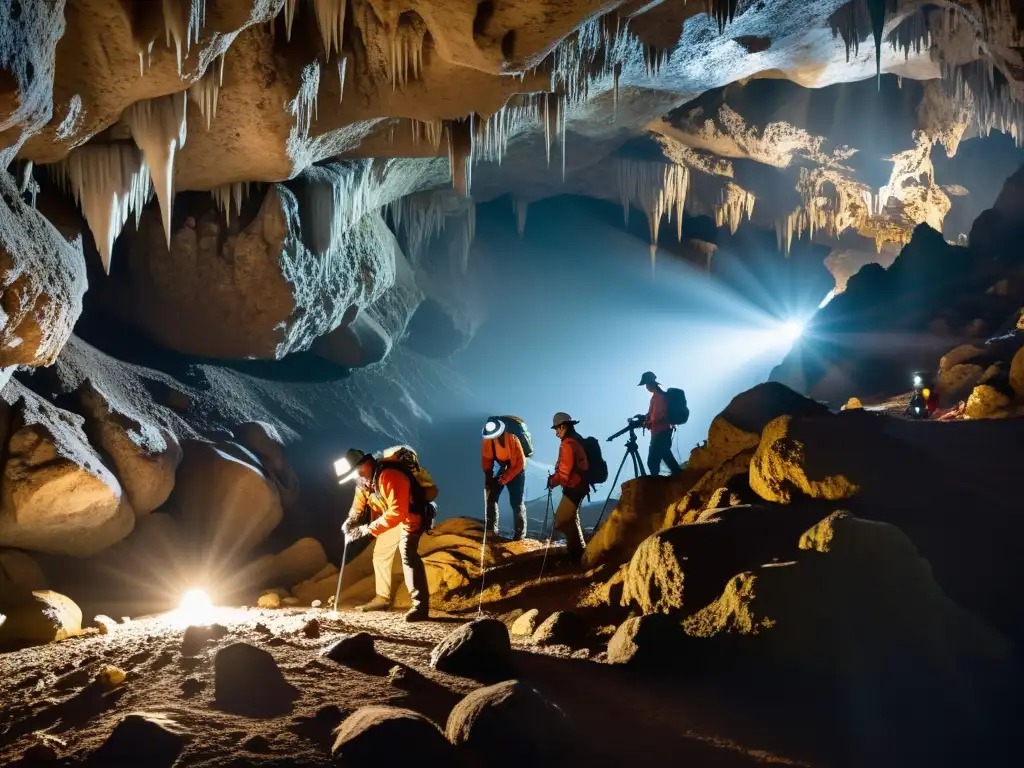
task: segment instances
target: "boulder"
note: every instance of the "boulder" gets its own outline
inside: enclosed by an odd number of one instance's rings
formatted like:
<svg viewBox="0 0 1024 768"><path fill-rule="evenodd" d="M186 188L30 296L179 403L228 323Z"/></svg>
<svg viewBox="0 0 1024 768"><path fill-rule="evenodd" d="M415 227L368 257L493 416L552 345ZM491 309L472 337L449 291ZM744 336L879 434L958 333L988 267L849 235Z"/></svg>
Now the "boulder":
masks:
<svg viewBox="0 0 1024 768"><path fill-rule="evenodd" d="M475 690L460 701L450 712L445 730L449 741L476 765L503 768L519 768L532 765L570 765L579 754L573 748L571 725L566 715L533 685L517 680L507 681Z"/></svg>
<svg viewBox="0 0 1024 768"><path fill-rule="evenodd" d="M141 423L112 409L106 397L88 381L80 391L79 398L86 417L85 430L93 445L103 449L110 459L112 466L136 515L145 515L160 507L168 498L174 486L175 474L182 457L181 447L173 434L150 423Z"/></svg>
<svg viewBox="0 0 1024 768"><path fill-rule="evenodd" d="M652 671L662 671L674 668L680 662L679 651L687 638L678 619L661 613L630 617L617 628L607 647L607 659L608 663L628 665Z"/></svg>
<svg viewBox="0 0 1024 768"><path fill-rule="evenodd" d="M569 611L557 611L544 620L536 629L531 637L531 644L543 646L552 645L564 645L576 649L584 643L588 627L578 615Z"/></svg>
<svg viewBox="0 0 1024 768"><path fill-rule="evenodd" d="M681 525L663 530L645 540L636 551L626 570L621 604L636 607L644 614L692 611L713 599L736 572L781 559L790 559L795 553L798 536L820 512L810 508L784 508L748 505L728 508L709 513L704 518L705 522Z"/></svg>
<svg viewBox="0 0 1024 768"><path fill-rule="evenodd" d="M1 606L7 619L0 624L0 647L20 647L38 645L66 639L82 632L82 610L68 596L49 590L37 590L7 605Z"/></svg>
<svg viewBox="0 0 1024 768"><path fill-rule="evenodd" d="M675 476L641 477L630 480L622 484L620 498L604 522L587 544L583 558L584 567L591 568L602 562L617 563L626 561L632 554L640 542L664 526L666 518L674 504L685 495L703 474L703 470L685 469Z"/></svg>
<svg viewBox="0 0 1024 768"><path fill-rule="evenodd" d="M376 654L373 636L366 632L358 632L342 638L324 650L322 655L326 658L337 663L347 665L360 663L375 658Z"/></svg>
<svg viewBox="0 0 1024 768"><path fill-rule="evenodd" d="M789 503L800 495L807 497L832 501L850 498L858 493L858 485L847 473L854 469L854 478L863 474L863 458L851 447L869 445L871 441L871 414L856 410L834 415L804 417L782 416L769 423L764 429L756 451L750 463L750 487L764 500L784 504Z"/></svg>
<svg viewBox="0 0 1024 768"><path fill-rule="evenodd" d="M210 553L225 557L241 556L263 541L282 519L283 511L277 487L255 462L244 460L226 446L192 442L186 445L184 458L180 467L172 500L189 532L203 542Z"/></svg>
<svg viewBox="0 0 1024 768"><path fill-rule="evenodd" d="M940 375L959 365L970 363L979 358L983 358L986 353L985 348L970 344L964 344L953 349L944 355L940 360L938 368Z"/></svg>
<svg viewBox="0 0 1024 768"><path fill-rule="evenodd" d="M973 388L966 404L965 416L970 419L979 419L1000 418L1009 415L1007 410L1011 401L1010 397L995 387L988 384L981 384Z"/></svg>
<svg viewBox="0 0 1024 768"><path fill-rule="evenodd" d="M756 386L736 396L725 409L713 420L705 443L693 449L687 463L687 469L708 469L716 467L740 453L757 447L759 434L770 421L784 415L812 415L828 413L827 407L797 393L785 385L775 382L767 382Z"/></svg>
<svg viewBox="0 0 1024 768"><path fill-rule="evenodd" d="M980 381L984 374L984 369L978 365L962 363L950 367L938 374L935 386L942 402L953 404L965 398Z"/></svg>
<svg viewBox="0 0 1024 768"><path fill-rule="evenodd" d="M510 629L511 636L522 637L528 637L532 636L536 628L539 615L538 609L530 609L515 619L512 623Z"/></svg>
<svg viewBox="0 0 1024 768"><path fill-rule="evenodd" d="M288 508L297 503L300 495L300 485L297 475L286 457L283 440L276 428L266 422L256 421L240 425L235 431L241 443L258 457L265 471L275 481L284 507Z"/></svg>
<svg viewBox="0 0 1024 768"><path fill-rule="evenodd" d="M0 608L12 601L23 597L28 593L47 589L47 580L42 570L33 558L27 553L18 550L8 549L0 549Z"/></svg>
<svg viewBox="0 0 1024 768"><path fill-rule="evenodd" d="M495 619L479 618L457 628L431 650L430 665L440 671L481 680L500 679L506 675L512 664L511 644L508 630L503 623Z"/></svg>
<svg viewBox="0 0 1024 768"><path fill-rule="evenodd" d="M1013 356L1009 372L1009 382L1012 389L1018 399L1024 399L1024 345Z"/></svg>
<svg viewBox="0 0 1024 768"><path fill-rule="evenodd" d="M370 706L356 710L343 721L336 730L332 753L335 764L359 768L379 763L384 754L388 763L396 765L410 763L441 766L450 765L457 759L454 749L434 723L422 715L410 710L386 706Z"/></svg>
<svg viewBox="0 0 1024 768"><path fill-rule="evenodd" d="M274 584L282 584L293 587L320 575L328 566L327 555L319 541L308 537L299 540L275 555L264 555L243 568L238 577L239 581L257 587L264 587ZM324 577L331 575L325 572Z"/></svg>
<svg viewBox="0 0 1024 768"><path fill-rule="evenodd" d="M703 475L684 496L670 505L664 520L662 528L696 521L705 511L721 506L729 506L734 496L737 503L758 500L751 490L749 483L749 467L753 453L753 449L742 452L707 470Z"/></svg>
<svg viewBox="0 0 1024 768"><path fill-rule="evenodd" d="M117 480L104 466L81 431L82 419L44 402L13 380L2 391L8 402L20 398L22 402L15 410L3 473L3 490L0 505L0 544L49 553L88 556L103 550L128 536L133 529L135 516Z"/></svg>
<svg viewBox="0 0 1024 768"><path fill-rule="evenodd" d="M281 607L281 596L274 592L267 592L260 596L257 601L257 607L264 609L277 609Z"/></svg>
<svg viewBox="0 0 1024 768"><path fill-rule="evenodd" d="M177 722L163 714L157 713L138 712L129 714L121 719L104 742L91 757L90 764L101 765L132 765L156 768L171 768L177 761L189 740L188 734Z"/></svg>
<svg viewBox="0 0 1024 768"><path fill-rule="evenodd" d="M771 690L773 699L799 691L807 710L832 716L832 726L842 728L849 759L857 764L890 766L936 762L950 745L936 734L964 738L961 748L996 734L986 734L987 728L998 729L997 695L1012 677L1013 656L1008 642L946 597L932 578L930 567L899 528L836 512L816 523L799 537L800 553L794 562L759 567L734 576L717 599L682 622L689 639L680 649L691 669L728 670L729 682L717 679L715 684L746 686L751 696ZM920 695L924 690L943 690L944 696ZM938 722L953 727L953 732L936 731Z"/></svg>
<svg viewBox="0 0 1024 768"><path fill-rule="evenodd" d="M221 710L252 717L270 717L283 715L291 711L293 702L299 697L298 691L285 680L274 658L269 652L246 643L236 642L219 649L214 656L215 704Z"/></svg>
<svg viewBox="0 0 1024 768"><path fill-rule="evenodd" d="M341 366L348 368L364 367L382 361L390 352L393 341L381 324L369 315L361 314L352 324L338 328L317 339L313 346L313 350L316 354Z"/></svg>

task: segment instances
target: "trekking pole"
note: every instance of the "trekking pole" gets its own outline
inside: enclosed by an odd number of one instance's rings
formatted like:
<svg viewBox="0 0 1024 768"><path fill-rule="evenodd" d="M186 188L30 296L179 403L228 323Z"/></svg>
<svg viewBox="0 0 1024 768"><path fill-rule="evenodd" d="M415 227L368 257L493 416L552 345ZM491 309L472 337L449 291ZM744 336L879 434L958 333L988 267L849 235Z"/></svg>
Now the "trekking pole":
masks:
<svg viewBox="0 0 1024 768"><path fill-rule="evenodd" d="M335 613L339 613L338 603L340 599L340 595L343 573L347 556L347 550L348 538L347 534L344 538L343 553L339 569L339 573L334 603L334 609Z"/></svg>
<svg viewBox="0 0 1024 768"><path fill-rule="evenodd" d="M487 507L489 499L488 488L485 481L484 497L485 499L484 522L481 549L480 565L481 575L481 583L478 600L478 615L482 614L482 601L485 583L485 562L487 529Z"/></svg>
<svg viewBox="0 0 1024 768"><path fill-rule="evenodd" d="M551 530L546 544L542 561L542 565L538 577L538 582L542 577L546 565L546 561L553 536L554 524L553 520ZM545 515L545 528L549 510L550 511L553 505L552 498L553 489L549 488L548 491L547 501Z"/></svg>

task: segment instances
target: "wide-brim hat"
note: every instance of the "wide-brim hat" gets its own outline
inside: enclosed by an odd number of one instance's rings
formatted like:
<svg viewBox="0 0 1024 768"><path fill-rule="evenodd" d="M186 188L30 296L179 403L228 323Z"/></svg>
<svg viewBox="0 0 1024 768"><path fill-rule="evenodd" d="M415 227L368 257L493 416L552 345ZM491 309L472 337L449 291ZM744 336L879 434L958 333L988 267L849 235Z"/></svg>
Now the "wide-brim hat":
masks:
<svg viewBox="0 0 1024 768"><path fill-rule="evenodd" d="M482 429L481 433L482 439L495 439L501 436L506 431L506 424L501 418L492 416L488 418Z"/></svg>
<svg viewBox="0 0 1024 768"><path fill-rule="evenodd" d="M578 421L572 419L570 415L564 412L559 412L554 415L552 422L552 430L564 424L575 425L579 423Z"/></svg>
<svg viewBox="0 0 1024 768"><path fill-rule="evenodd" d="M652 385L657 385L658 383L656 375L652 371L648 371L643 373L639 382L638 386Z"/></svg>
<svg viewBox="0 0 1024 768"><path fill-rule="evenodd" d="M350 448L341 459L334 462L334 468L339 480L339 484L343 484L349 481L355 477L358 471L359 466L374 456L355 448Z"/></svg>

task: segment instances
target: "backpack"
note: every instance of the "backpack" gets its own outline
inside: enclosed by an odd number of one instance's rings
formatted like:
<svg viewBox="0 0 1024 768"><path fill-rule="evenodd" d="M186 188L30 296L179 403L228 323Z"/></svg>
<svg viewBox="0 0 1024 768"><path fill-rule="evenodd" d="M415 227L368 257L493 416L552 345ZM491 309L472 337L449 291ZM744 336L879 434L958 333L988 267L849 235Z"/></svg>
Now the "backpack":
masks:
<svg viewBox="0 0 1024 768"><path fill-rule="evenodd" d="M424 528L428 530L432 520L428 520L436 510L436 505L431 503L438 497L438 489L431 475L419 462L418 456L411 447L400 445L385 450L377 464L373 480L374 490L378 487L378 476L383 469L396 469L409 477L414 506L424 518Z"/></svg>
<svg viewBox="0 0 1024 768"><path fill-rule="evenodd" d="M588 469L583 474L585 482L591 489L608 480L608 467L602 455L600 443L598 439L594 437L579 438L582 445L588 461Z"/></svg>
<svg viewBox="0 0 1024 768"><path fill-rule="evenodd" d="M689 413L685 392L681 389L675 388L668 388L665 393L667 406L668 420L669 424L673 426L683 425L688 421Z"/></svg>
<svg viewBox="0 0 1024 768"><path fill-rule="evenodd" d="M534 450L530 433L524 422L520 418L513 416L507 415L499 417L506 424L506 432L515 435L518 439L523 449L525 458L532 457Z"/></svg>

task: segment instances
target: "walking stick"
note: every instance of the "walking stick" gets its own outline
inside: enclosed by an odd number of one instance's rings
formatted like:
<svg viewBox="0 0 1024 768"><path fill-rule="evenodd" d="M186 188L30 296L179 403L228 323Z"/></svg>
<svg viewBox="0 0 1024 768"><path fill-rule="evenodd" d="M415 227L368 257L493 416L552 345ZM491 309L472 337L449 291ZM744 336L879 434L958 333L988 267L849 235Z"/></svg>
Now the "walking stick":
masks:
<svg viewBox="0 0 1024 768"><path fill-rule="evenodd" d="M545 568L549 550L553 536L554 524L553 520L551 530L546 544L540 572L538 576L538 581L542 578ZM552 498L553 489L549 488L548 491L547 501L545 515L545 528L549 510L553 507Z"/></svg>
<svg viewBox="0 0 1024 768"><path fill-rule="evenodd" d="M344 537L343 553L339 569L339 573L334 601L334 609L335 613L339 613L338 603L340 599L340 594L342 582L342 578L347 555L348 535Z"/></svg>
<svg viewBox="0 0 1024 768"><path fill-rule="evenodd" d="M483 534L481 548L480 566L481 574L481 585L478 600L478 615L482 614L482 599L485 583L485 563L486 543L488 523L487 522L487 508L489 500L488 486L485 480L484 496L485 504Z"/></svg>

